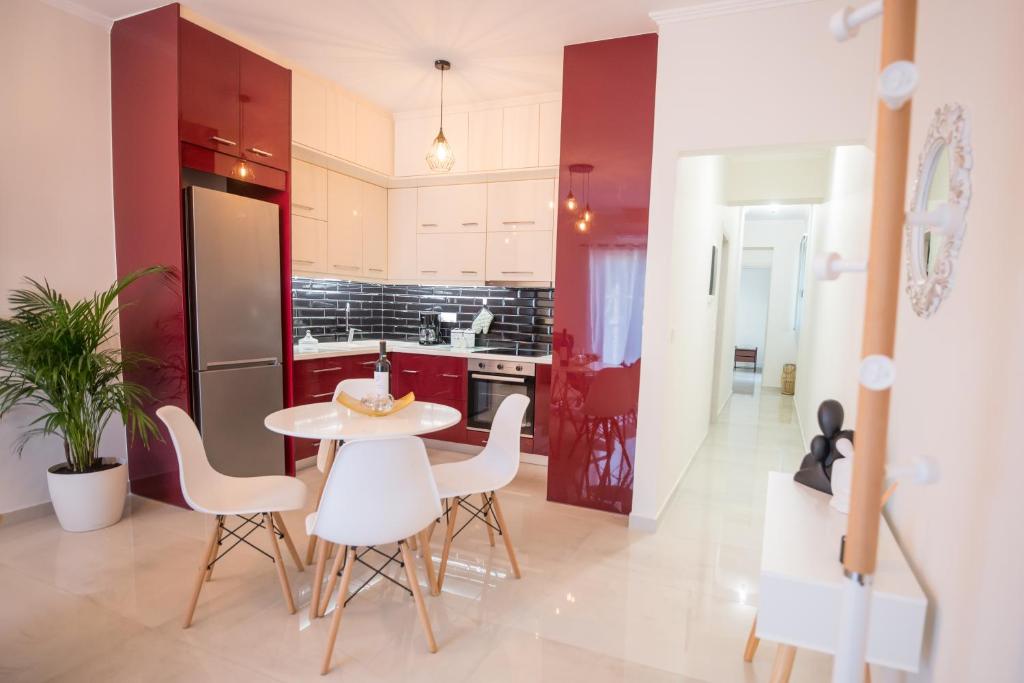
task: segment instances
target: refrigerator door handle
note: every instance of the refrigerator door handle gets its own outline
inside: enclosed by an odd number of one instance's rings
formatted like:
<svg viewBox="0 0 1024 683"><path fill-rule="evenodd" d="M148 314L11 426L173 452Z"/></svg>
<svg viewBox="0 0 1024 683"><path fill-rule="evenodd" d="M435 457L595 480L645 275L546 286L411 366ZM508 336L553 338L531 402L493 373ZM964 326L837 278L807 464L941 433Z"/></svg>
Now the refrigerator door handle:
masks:
<svg viewBox="0 0 1024 683"><path fill-rule="evenodd" d="M237 368L253 366L270 366L279 364L279 359L276 357L264 357L266 358L246 359L242 359L227 361L211 361L206 364L206 369L212 369L216 368L221 369Z"/></svg>

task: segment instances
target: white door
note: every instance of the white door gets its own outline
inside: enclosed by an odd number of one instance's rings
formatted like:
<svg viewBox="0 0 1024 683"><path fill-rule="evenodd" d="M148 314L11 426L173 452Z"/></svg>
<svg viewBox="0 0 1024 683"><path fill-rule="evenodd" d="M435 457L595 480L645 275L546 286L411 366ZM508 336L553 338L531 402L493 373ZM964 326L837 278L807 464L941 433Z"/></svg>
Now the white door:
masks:
<svg viewBox="0 0 1024 683"><path fill-rule="evenodd" d="M361 181L335 172L328 172L328 207L327 272L350 277L361 275L363 267L362 202Z"/></svg>
<svg viewBox="0 0 1024 683"><path fill-rule="evenodd" d="M486 233L474 233L472 234L417 234L417 277L425 280L449 282L484 282Z"/></svg>
<svg viewBox="0 0 1024 683"><path fill-rule="evenodd" d="M355 160L358 164L383 174L390 175L393 170L393 147L394 133L393 124L390 114L374 108L360 102L356 107L356 155Z"/></svg>
<svg viewBox="0 0 1024 683"><path fill-rule="evenodd" d="M297 70L292 70L292 140L313 149L324 150L326 146L326 109L327 87L326 83Z"/></svg>
<svg viewBox="0 0 1024 683"><path fill-rule="evenodd" d="M387 264L388 250L387 213L387 189L364 182L361 184L363 217L362 226L363 248L363 275L373 278L384 278L388 276Z"/></svg>
<svg viewBox="0 0 1024 683"><path fill-rule="evenodd" d="M554 166L559 164L560 142L561 106L560 100L549 102L544 102L539 105L538 161L538 166Z"/></svg>
<svg viewBox="0 0 1024 683"><path fill-rule="evenodd" d="M486 280L505 282L550 282L552 278L551 266L552 258L552 236L550 231L513 231L487 234Z"/></svg>
<svg viewBox="0 0 1024 683"><path fill-rule="evenodd" d="M330 154L352 162L356 162L356 142L357 132L356 109L356 100L340 88L334 87L327 94L326 151Z"/></svg>
<svg viewBox="0 0 1024 683"><path fill-rule="evenodd" d="M322 220L327 220L327 169L296 159L292 159L292 189L291 196L292 214L300 216Z"/></svg>
<svg viewBox="0 0 1024 683"><path fill-rule="evenodd" d="M502 153L502 168L508 169L534 167L538 166L539 108L537 104L504 107L503 116Z"/></svg>
<svg viewBox="0 0 1024 683"><path fill-rule="evenodd" d="M293 270L297 272L326 272L327 246L327 222L293 214L291 219L292 259Z"/></svg>
<svg viewBox="0 0 1024 683"><path fill-rule="evenodd" d="M548 231L554 229L555 202L554 179L498 182L488 184L488 195L487 206L488 212L487 231L529 230Z"/></svg>
<svg viewBox="0 0 1024 683"><path fill-rule="evenodd" d="M487 185L482 183L423 187L418 188L417 231L421 233L463 233L482 232L486 230L487 208Z"/></svg>
<svg viewBox="0 0 1024 683"><path fill-rule="evenodd" d="M502 143L503 109L499 108L471 111L468 116L468 152L467 167L470 172L502 169Z"/></svg>
<svg viewBox="0 0 1024 683"><path fill-rule="evenodd" d="M414 280L417 276L417 188L400 188L387 191L388 200L387 215L388 279L393 280Z"/></svg>

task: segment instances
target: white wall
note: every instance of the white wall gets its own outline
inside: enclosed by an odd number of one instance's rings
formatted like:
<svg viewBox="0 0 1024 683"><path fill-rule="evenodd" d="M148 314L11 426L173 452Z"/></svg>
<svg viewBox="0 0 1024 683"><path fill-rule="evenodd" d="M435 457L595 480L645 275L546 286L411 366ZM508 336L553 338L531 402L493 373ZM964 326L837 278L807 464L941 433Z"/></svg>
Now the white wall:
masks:
<svg viewBox="0 0 1024 683"><path fill-rule="evenodd" d="M707 430L707 397L711 395L710 361L688 373L693 360L678 354L680 335L704 335L697 330L711 318L695 307L693 319L665 318L663 311L680 308L673 300L681 294L672 284L687 261L676 257L681 253L705 254L706 234L695 237L675 220L677 188L686 169L679 156L774 146L827 145L869 138L878 47L878 26L864 26L858 40L838 46L827 32L829 15L836 9L834 2L812 2L661 24L660 28L648 242L643 356L658 362L644 364L642 372L632 524L650 529ZM678 418L693 399L706 407L686 420L685 427ZM685 435L666 449L665 434ZM749 102L772 102L753 114Z"/></svg>
<svg viewBox="0 0 1024 683"><path fill-rule="evenodd" d="M716 296L718 300L718 309L716 331L715 373L712 396L711 417L716 417L721 411L732 392L732 378L736 329L736 313L740 280L742 272L742 234L741 211L738 207L726 207L723 211L723 231L725 238L723 244L727 245L720 255L720 273Z"/></svg>
<svg viewBox="0 0 1024 683"><path fill-rule="evenodd" d="M4 19L0 24L0 79L5 89L5 101L0 107L0 128L3 132L4 163L0 169L0 315L8 315L7 291L20 285L22 276L45 278L68 297L81 297L108 286L115 277L111 163L109 43L107 29L33 0L11 0L4 5ZM12 446L31 413L20 409L0 422L0 514L48 501L44 469L63 460L62 446L56 438L31 442L20 459ZM125 457L124 428L119 424L109 430L101 448L106 455Z"/></svg>
<svg viewBox="0 0 1024 683"><path fill-rule="evenodd" d="M805 445L819 431L816 417L818 405L825 399L835 399L843 404L846 413L845 426L853 428L856 413L857 377L863 324L865 283L862 275L846 275L834 281L818 282L809 268L805 284L804 318L799 337L795 402ZM850 259L866 258L870 218L874 154L864 146L841 146L834 151L828 202L813 207L807 253L810 262L815 255L834 251Z"/></svg>
<svg viewBox="0 0 1024 683"><path fill-rule="evenodd" d="M742 270L739 287L739 293L736 310L735 341L734 346L757 349L757 368L761 369L764 364L772 275L771 267L758 267L745 265ZM750 367L745 363L744 368Z"/></svg>
<svg viewBox="0 0 1024 683"><path fill-rule="evenodd" d="M781 387L782 365L797 361L798 333L794 328L795 301L798 288L800 246L801 238L809 231L805 220L747 220L744 229L744 249L770 249L772 258L766 339L762 348L764 353L762 387ZM826 182L829 174L825 171L822 183Z"/></svg>

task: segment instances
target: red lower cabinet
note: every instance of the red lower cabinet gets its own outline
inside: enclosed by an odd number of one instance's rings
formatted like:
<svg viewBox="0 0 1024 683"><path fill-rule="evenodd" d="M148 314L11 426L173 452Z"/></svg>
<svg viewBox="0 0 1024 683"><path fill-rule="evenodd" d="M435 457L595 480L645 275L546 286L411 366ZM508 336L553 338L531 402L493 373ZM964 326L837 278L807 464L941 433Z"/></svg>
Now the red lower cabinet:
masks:
<svg viewBox="0 0 1024 683"><path fill-rule="evenodd" d="M397 397L401 397L410 391L414 392L417 399L447 405L459 411L462 417L458 424L448 429L424 435L425 438L461 443L466 442L467 379L467 366L465 358L420 354L400 353L392 355L392 393Z"/></svg>
<svg viewBox="0 0 1024 683"><path fill-rule="evenodd" d="M330 401L339 382L345 379L360 378L369 378L373 376L373 367L377 358L377 354L361 354L354 356L345 356L299 360L294 362L294 382L293 399L294 405L302 405ZM319 442L306 439L292 439L296 461L315 456L317 452Z"/></svg>

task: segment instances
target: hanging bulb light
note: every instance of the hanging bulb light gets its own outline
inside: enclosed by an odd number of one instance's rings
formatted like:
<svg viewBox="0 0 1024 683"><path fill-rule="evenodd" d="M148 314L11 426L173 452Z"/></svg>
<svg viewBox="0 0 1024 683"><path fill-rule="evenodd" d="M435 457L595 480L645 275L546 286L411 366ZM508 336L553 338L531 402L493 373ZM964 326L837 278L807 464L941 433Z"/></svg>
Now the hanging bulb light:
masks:
<svg viewBox="0 0 1024 683"><path fill-rule="evenodd" d="M443 132L443 105L444 83L444 72L451 69L451 64L447 60L439 59L434 62L435 68L441 71L440 125L438 134L433 141L426 157L427 164L432 171L448 172L452 169L455 159L452 149Z"/></svg>
<svg viewBox="0 0 1024 683"><path fill-rule="evenodd" d="M589 224L581 215L575 223L575 226L578 232L583 233L588 232Z"/></svg>
<svg viewBox="0 0 1024 683"><path fill-rule="evenodd" d="M590 187L590 173L588 172L585 176L585 188L584 192L586 205L583 213L583 219L588 225L591 221L593 216L589 203Z"/></svg>
<svg viewBox="0 0 1024 683"><path fill-rule="evenodd" d="M232 169L234 175L241 180L251 182L255 180L255 174L252 168L246 164L245 160L239 160Z"/></svg>
<svg viewBox="0 0 1024 683"><path fill-rule="evenodd" d="M565 202L566 208L570 211L575 211L578 207L578 203L573 191L574 172L572 166L569 167L570 175L570 187Z"/></svg>
<svg viewBox="0 0 1024 683"><path fill-rule="evenodd" d="M592 221L593 214L588 203L585 208L583 212L583 220L588 224Z"/></svg>

